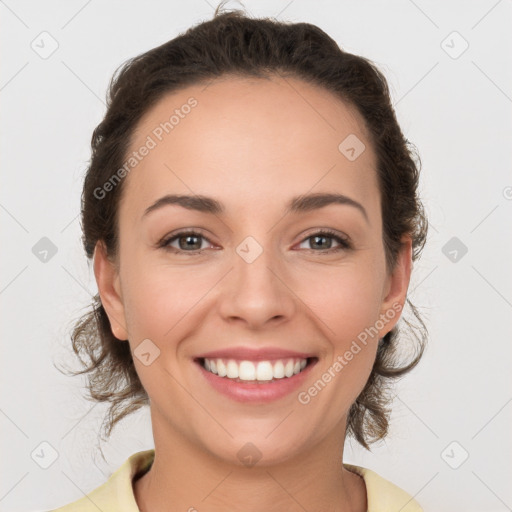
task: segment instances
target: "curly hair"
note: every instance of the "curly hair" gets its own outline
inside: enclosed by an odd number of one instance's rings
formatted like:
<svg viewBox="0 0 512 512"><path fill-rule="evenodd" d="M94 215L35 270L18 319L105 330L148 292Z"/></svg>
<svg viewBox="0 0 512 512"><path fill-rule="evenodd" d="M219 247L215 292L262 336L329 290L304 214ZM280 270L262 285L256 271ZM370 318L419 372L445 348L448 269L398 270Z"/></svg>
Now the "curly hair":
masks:
<svg viewBox="0 0 512 512"><path fill-rule="evenodd" d="M264 78L274 75L294 77L322 87L356 109L364 119L376 157L383 223L383 240L388 272L394 269L404 233L412 237L413 261L419 258L426 240L428 223L418 194L420 159L415 148L403 135L396 118L385 77L370 60L345 51L321 29L312 24L279 22L273 18L249 18L240 10L222 11L220 3L212 19L195 25L173 39L125 62L115 72L109 84L106 115L93 132L91 144L92 154L85 176L81 202L82 242L90 264L97 242L103 241L108 257L115 259L118 249L118 207L124 180L106 194L97 194L99 190L125 162L136 127L141 118L166 94L227 75ZM138 377L128 343L121 343L114 336L100 296L96 293L91 309L75 323L71 337L73 349L84 368L72 374L87 374L87 399L110 404L103 422L103 429L108 439L114 426L123 418L149 402L149 398ZM409 328L415 353L407 360L401 328L397 325L380 340L371 374L365 386L348 411L346 434L354 437L365 448L388 434L392 383L416 366L423 354L427 340L427 329L416 307L407 298L406 303L419 323L415 325L403 317L399 322Z"/></svg>

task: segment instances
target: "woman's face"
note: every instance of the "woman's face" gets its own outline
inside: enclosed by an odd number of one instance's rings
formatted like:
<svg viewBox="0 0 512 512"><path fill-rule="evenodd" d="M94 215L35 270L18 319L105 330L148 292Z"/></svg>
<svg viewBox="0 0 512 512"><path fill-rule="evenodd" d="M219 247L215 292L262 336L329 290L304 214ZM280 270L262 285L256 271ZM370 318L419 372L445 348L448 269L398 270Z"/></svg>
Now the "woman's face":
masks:
<svg viewBox="0 0 512 512"><path fill-rule="evenodd" d="M120 251L117 268L108 263L100 247L95 256L95 270L101 297L116 337L129 340L138 374L150 398L155 443L158 439L179 440L224 460L244 465L248 457L261 458L260 464L287 460L322 442L342 443L348 410L366 384L375 358L378 342L398 321L409 281L411 261L410 242L406 244L393 274L387 274L382 236L382 222L375 156L360 115L328 92L296 79L275 77L270 80L225 78L204 86L192 86L163 98L139 123L127 158L132 157L119 208ZM178 202L165 196L191 196ZM306 358L307 366L298 374L286 377L302 367Z"/></svg>

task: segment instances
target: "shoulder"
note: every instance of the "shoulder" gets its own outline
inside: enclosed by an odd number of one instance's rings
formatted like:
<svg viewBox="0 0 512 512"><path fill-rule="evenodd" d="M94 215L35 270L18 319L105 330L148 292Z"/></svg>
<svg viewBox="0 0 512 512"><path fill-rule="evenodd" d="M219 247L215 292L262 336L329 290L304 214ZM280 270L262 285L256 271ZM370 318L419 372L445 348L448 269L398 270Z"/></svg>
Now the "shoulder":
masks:
<svg viewBox="0 0 512 512"><path fill-rule="evenodd" d="M343 465L346 469L359 475L364 479L367 491L368 512L396 512L398 509L401 512L423 512L418 502L405 491L391 482L370 469L355 465L343 463Z"/></svg>
<svg viewBox="0 0 512 512"><path fill-rule="evenodd" d="M152 463L154 458L154 449L133 453L108 479L105 483L73 502L48 512L98 512L99 509L103 512L112 512L120 510L124 512L139 512L133 491L132 481L134 477L147 471Z"/></svg>

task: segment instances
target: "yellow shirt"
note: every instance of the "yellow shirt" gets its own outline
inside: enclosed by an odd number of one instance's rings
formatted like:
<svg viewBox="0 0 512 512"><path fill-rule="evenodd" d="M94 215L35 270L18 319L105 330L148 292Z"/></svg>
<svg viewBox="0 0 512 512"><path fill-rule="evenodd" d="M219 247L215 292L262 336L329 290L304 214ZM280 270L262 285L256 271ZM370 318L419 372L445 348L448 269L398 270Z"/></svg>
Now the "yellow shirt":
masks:
<svg viewBox="0 0 512 512"><path fill-rule="evenodd" d="M105 512L140 512L134 496L132 480L148 471L153 461L155 451L153 449L135 453L128 458L109 478L106 482L78 500L57 509L51 512ZM363 477L366 485L367 493L368 512L422 512L421 508L417 502L403 490L371 470L358 466L347 464L343 464L345 468Z"/></svg>

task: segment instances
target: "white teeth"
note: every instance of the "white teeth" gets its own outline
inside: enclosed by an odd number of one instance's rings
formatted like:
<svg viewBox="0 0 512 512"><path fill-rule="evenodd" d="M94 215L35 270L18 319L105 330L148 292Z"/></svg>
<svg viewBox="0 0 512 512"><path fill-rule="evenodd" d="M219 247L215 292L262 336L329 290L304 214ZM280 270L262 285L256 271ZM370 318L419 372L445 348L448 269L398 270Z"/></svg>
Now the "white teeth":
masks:
<svg viewBox="0 0 512 512"><path fill-rule="evenodd" d="M307 359L287 359L275 361L264 361L254 362L245 360L239 362L231 359L226 362L221 359L205 359L203 365L206 370L223 377L234 379L239 379L243 381L270 381L274 379L290 378L294 375L299 373L307 366Z"/></svg>
<svg viewBox="0 0 512 512"><path fill-rule="evenodd" d="M227 371L226 376L229 378L235 379L239 377L239 372L238 365L234 362L236 361L229 360L226 366Z"/></svg>
<svg viewBox="0 0 512 512"><path fill-rule="evenodd" d="M217 365L217 374L221 377L225 377L227 374L227 370L225 365L221 359L217 359L216 363Z"/></svg>
<svg viewBox="0 0 512 512"><path fill-rule="evenodd" d="M274 364L273 371L274 378L278 379L286 377L285 376L284 365L282 361L279 361Z"/></svg>
<svg viewBox="0 0 512 512"><path fill-rule="evenodd" d="M273 368L271 363L267 361L263 361L258 363L256 373L256 380L268 381L273 379Z"/></svg>
<svg viewBox="0 0 512 512"><path fill-rule="evenodd" d="M293 376L294 372L294 365L293 360L290 360L286 363L284 372L286 377L289 377Z"/></svg>
<svg viewBox="0 0 512 512"><path fill-rule="evenodd" d="M256 370L255 366L252 362L248 361L242 361L239 366L239 378L242 380L255 380L256 378Z"/></svg>

